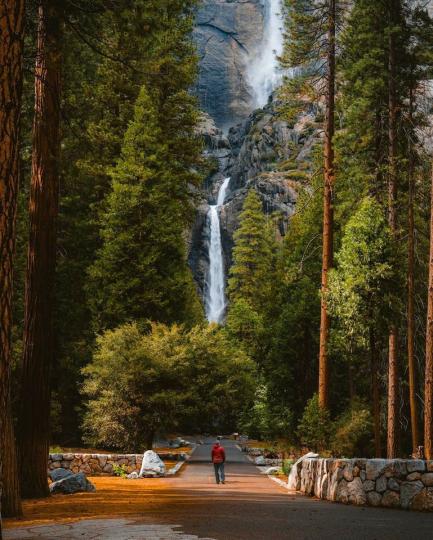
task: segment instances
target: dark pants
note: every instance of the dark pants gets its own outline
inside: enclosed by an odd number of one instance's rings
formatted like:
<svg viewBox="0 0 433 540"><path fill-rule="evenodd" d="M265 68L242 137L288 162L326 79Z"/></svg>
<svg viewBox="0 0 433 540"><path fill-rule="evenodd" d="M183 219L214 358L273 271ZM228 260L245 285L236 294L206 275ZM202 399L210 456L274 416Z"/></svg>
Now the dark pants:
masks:
<svg viewBox="0 0 433 540"><path fill-rule="evenodd" d="M215 473L216 483L224 482L225 480L224 463L214 463L214 467Z"/></svg>

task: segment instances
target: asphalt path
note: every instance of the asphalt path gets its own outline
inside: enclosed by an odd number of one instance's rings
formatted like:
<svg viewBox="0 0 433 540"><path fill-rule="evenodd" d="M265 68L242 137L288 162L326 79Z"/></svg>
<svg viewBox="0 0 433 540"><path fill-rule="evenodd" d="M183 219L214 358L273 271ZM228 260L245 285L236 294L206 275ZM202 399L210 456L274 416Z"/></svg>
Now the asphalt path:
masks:
<svg viewBox="0 0 433 540"><path fill-rule="evenodd" d="M179 476L164 479L164 489L157 492L159 496L145 501L142 513L129 519L86 520L66 525L62 524L5 531L5 540L55 538L73 540L81 538L126 540L137 539L167 540L171 539L186 540L204 539L213 540L433 540L433 515L399 510L383 509L350 506L317 500L290 492L261 473L236 446L233 441L223 441L227 456L226 469L226 483L217 485L215 481L213 466L210 461L211 446L213 441L209 440L197 448L191 459Z"/></svg>
<svg viewBox="0 0 433 540"><path fill-rule="evenodd" d="M261 473L236 446L233 441L222 441L226 451L226 484L216 485L212 467L210 463L211 440L197 448L182 477L178 478L178 487L173 486L174 500L169 512L163 511L164 519L181 524L186 533L220 540L387 540L404 540L433 539L433 515L397 510L349 506L318 500L289 492Z"/></svg>

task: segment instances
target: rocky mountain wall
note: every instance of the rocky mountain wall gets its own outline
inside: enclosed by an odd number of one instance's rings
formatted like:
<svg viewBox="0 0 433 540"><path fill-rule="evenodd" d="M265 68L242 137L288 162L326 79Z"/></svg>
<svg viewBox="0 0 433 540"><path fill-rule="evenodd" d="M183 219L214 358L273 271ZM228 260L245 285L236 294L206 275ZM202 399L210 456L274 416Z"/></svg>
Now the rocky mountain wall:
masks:
<svg viewBox="0 0 433 540"><path fill-rule="evenodd" d="M189 256L189 262L201 293L203 293L209 265L208 252L210 233L207 217L209 205L215 203L219 188L225 178L231 177L225 203L220 212L221 236L227 276L232 260L233 236L239 225L239 218L246 194L252 186L256 189L262 201L265 214L278 214L279 234L285 235L290 217L294 214L299 188L305 186L311 166L311 154L315 145L320 139L320 133L314 110L294 125L290 125L278 115L278 104L270 101L266 107L256 110L242 123L230 129L228 135L216 126L209 114L204 116L199 130L206 143L205 155L212 164L212 171L205 183L202 201L197 210L197 218L191 234Z"/></svg>
<svg viewBox="0 0 433 540"><path fill-rule="evenodd" d="M204 114L198 130L205 140L206 147L205 154L211 165L211 171L204 184L196 219L189 238L189 262L200 292L203 296L209 268L209 254L210 230L208 216L209 204L215 204L218 191L225 178L231 177L224 206L220 210L221 236L226 275L232 262L233 235L239 224L239 217L247 191L253 185L261 197L264 211L268 214L278 213L279 234L284 235L290 218L293 214L300 185L305 183L310 165L311 151L320 136L314 107L295 125L291 125L280 116L278 105L271 96L267 105L254 111L252 89L249 84L248 74L252 64L257 60L260 48L271 42L264 34L276 30L268 24L276 3L270 0L205 0L197 13L197 22L194 34L200 57L199 77L197 91ZM262 74L265 78L271 75L265 70Z"/></svg>
<svg viewBox="0 0 433 540"><path fill-rule="evenodd" d="M227 128L245 119L252 110L252 94L247 75L247 67L262 42L265 12L265 0L205 0L198 12L194 37L197 44L200 61L199 77L197 87L197 91L202 109L211 115L218 127Z"/></svg>

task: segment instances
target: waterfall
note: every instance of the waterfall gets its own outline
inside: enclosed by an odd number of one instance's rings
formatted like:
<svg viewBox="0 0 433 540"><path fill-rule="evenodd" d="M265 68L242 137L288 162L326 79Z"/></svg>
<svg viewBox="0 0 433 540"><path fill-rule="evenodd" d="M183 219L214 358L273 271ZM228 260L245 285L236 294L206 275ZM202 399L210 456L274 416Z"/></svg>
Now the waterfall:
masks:
<svg viewBox="0 0 433 540"><path fill-rule="evenodd" d="M226 305L225 292L225 284L224 265L221 238L219 211L220 207L224 204L226 193L230 178L226 178L219 189L216 205L210 205L208 213L208 221L210 225L209 264L209 270L206 295L206 315L209 322L215 322L220 323L223 317Z"/></svg>
<svg viewBox="0 0 433 540"><path fill-rule="evenodd" d="M248 79L254 94L254 104L257 108L265 106L269 97L281 81L282 76L277 57L283 53L283 31L282 0L265 0L265 25L263 39L257 54L250 64L248 71Z"/></svg>

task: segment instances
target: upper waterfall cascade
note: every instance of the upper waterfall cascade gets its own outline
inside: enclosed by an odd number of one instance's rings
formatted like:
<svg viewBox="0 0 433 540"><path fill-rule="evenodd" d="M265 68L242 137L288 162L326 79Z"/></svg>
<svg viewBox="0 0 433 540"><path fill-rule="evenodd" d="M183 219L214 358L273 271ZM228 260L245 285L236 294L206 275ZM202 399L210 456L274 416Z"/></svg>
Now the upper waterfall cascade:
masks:
<svg viewBox="0 0 433 540"><path fill-rule="evenodd" d="M221 238L219 210L224 203L230 178L226 178L223 182L219 190L216 205L210 205L208 213L208 217L210 228L209 259L209 271L206 295L206 315L209 322L214 322L219 323L223 320L226 305L225 290L225 279L224 264Z"/></svg>
<svg viewBox="0 0 433 540"><path fill-rule="evenodd" d="M251 63L248 70L248 80L254 94L254 104L256 108L263 107L267 102L269 97L282 80L282 74L279 66L278 57L283 53L283 25L282 4L281 0L266 0L266 19L262 43L257 54Z"/></svg>

